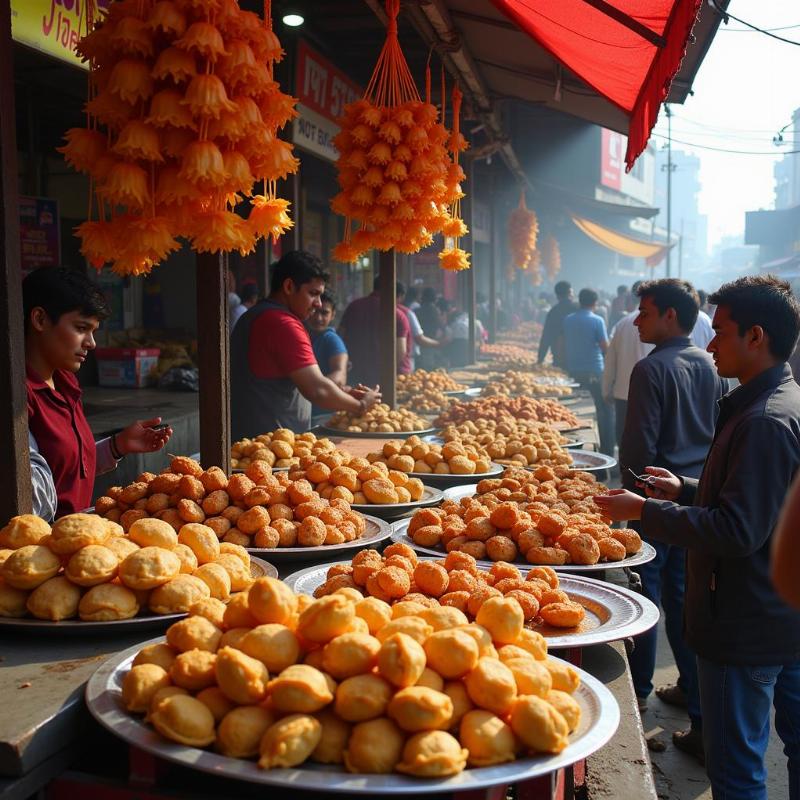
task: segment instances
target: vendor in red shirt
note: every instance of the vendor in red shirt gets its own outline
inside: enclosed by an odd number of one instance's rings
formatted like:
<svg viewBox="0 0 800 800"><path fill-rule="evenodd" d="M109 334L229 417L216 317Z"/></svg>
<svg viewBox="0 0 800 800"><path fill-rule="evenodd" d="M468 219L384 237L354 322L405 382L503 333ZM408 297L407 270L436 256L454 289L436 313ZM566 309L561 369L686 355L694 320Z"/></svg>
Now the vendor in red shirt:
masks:
<svg viewBox="0 0 800 800"><path fill-rule="evenodd" d="M290 251L272 266L270 297L258 303L240 318L231 336L231 418L233 439L251 437L283 427L299 433L310 429L311 403L327 410L362 414L381 400L379 387L373 389L360 385L348 392L344 391L322 373L314 356L311 342L304 324L314 309L321 307L321 299L328 276L317 257L305 251Z"/></svg>
<svg viewBox="0 0 800 800"><path fill-rule="evenodd" d="M84 509L91 505L95 475L115 468L119 459L130 453L153 452L162 449L172 434L171 428L155 429L161 418L138 421L110 437L96 443L82 408L81 391L76 374L95 344L93 334L110 312L100 288L80 271L64 268L43 267L32 272L22 281L25 322L26 387L31 451L38 450L51 470L57 500L55 517ZM34 481L41 475L34 471ZM34 486L35 498L39 487Z"/></svg>

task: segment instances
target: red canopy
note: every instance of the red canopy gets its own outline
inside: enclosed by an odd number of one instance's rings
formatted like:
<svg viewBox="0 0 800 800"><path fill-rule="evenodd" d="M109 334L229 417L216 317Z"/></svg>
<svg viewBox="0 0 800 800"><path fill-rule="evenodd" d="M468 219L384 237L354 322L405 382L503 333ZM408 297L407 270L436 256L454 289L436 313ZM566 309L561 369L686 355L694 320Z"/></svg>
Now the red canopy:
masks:
<svg viewBox="0 0 800 800"><path fill-rule="evenodd" d="M493 0L494 5L575 74L628 115L629 123L626 164L629 171L646 145L662 102L666 99L672 80L679 69L702 0L615 0L613 5L605 0Z"/></svg>

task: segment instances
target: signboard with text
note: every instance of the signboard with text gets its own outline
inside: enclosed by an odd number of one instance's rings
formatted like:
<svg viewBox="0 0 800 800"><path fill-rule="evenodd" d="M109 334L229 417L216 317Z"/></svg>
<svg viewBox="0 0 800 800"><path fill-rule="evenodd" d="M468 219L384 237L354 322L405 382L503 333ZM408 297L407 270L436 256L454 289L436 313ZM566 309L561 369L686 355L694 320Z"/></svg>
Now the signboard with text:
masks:
<svg viewBox="0 0 800 800"><path fill-rule="evenodd" d="M292 143L332 162L339 156L332 140L340 130L337 121L347 104L361 97L363 91L340 70L304 42L299 41L297 56L296 89L299 116L293 121Z"/></svg>
<svg viewBox="0 0 800 800"><path fill-rule="evenodd" d="M51 56L83 68L87 67L74 52L75 45L86 30L86 0L11 0L11 15L12 37L15 41L46 53ZM102 9L106 8L111 0L95 0L95 5Z"/></svg>
<svg viewBox="0 0 800 800"><path fill-rule="evenodd" d="M24 196L19 196L21 268L23 275L32 270L44 266L57 266L60 262L60 238L58 204L56 199Z"/></svg>
<svg viewBox="0 0 800 800"><path fill-rule="evenodd" d="M601 132L601 172L600 181L602 185L618 190L621 188L623 165L624 137L619 133L603 128Z"/></svg>

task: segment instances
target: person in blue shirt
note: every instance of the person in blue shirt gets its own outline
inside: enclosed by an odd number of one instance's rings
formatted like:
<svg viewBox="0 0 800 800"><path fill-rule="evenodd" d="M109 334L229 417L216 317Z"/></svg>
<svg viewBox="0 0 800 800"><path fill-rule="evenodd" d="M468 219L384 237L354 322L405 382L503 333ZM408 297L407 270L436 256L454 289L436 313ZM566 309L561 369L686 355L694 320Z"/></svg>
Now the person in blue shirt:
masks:
<svg viewBox="0 0 800 800"><path fill-rule="evenodd" d="M335 299L325 291L320 298L321 304L319 308L313 309L307 324L311 339L313 351L322 373L341 388L347 384L348 359L348 353L344 342L332 326L336 311Z"/></svg>
<svg viewBox="0 0 800 800"><path fill-rule="evenodd" d="M598 299L598 293L591 289L585 288L579 292L579 309L565 318L563 324L566 367L570 375L584 389L590 392L595 404L601 452L613 456L615 439L611 408L605 401L602 391L602 378L604 367L604 356L608 347L608 340L605 323L602 318L594 312Z"/></svg>

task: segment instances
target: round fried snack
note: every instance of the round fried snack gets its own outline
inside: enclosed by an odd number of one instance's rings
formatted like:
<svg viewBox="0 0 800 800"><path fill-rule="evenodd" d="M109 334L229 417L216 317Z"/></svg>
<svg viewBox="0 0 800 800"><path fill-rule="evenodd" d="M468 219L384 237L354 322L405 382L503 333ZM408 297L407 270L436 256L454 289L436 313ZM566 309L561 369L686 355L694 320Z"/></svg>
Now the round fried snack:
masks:
<svg viewBox="0 0 800 800"><path fill-rule="evenodd" d="M33 590L27 599L27 608L34 617L54 621L76 617L81 596L80 589L62 576L57 576L49 579Z"/></svg>
<svg viewBox="0 0 800 800"><path fill-rule="evenodd" d="M333 700L333 695L329 687L324 674L313 667L305 664L295 664L282 671L278 677L269 682L267 689L270 699L271 706L281 713L312 713L320 710Z"/></svg>
<svg viewBox="0 0 800 800"><path fill-rule="evenodd" d="M111 536L103 546L109 549L116 555L118 562L122 562L126 557L136 550L140 549L138 545L123 536Z"/></svg>
<svg viewBox="0 0 800 800"><path fill-rule="evenodd" d="M81 548L93 544L104 544L110 535L110 529L103 518L92 514L76 513L62 517L53 524L48 545L53 552L62 555L72 554Z"/></svg>
<svg viewBox="0 0 800 800"><path fill-rule="evenodd" d="M274 578L264 577L256 579L248 591L248 607L254 618L260 623L273 623L286 624L293 619L297 611L297 598L290 588L282 582Z"/></svg>
<svg viewBox="0 0 800 800"><path fill-rule="evenodd" d="M330 709L326 709L315 715L322 727L321 739L311 755L311 759L319 763L334 764L343 764L345 750L351 731L351 726L346 722L342 720Z"/></svg>
<svg viewBox="0 0 800 800"><path fill-rule="evenodd" d="M150 715L150 720L158 732L167 739L187 746L206 747L215 741L214 718L211 712L202 702L192 696L177 694L166 698L157 705Z"/></svg>
<svg viewBox="0 0 800 800"><path fill-rule="evenodd" d="M467 633L460 629L446 629L431 634L424 643L424 647L427 658L427 665L445 679L457 679L470 672L477 665L479 658L479 648L475 640Z"/></svg>
<svg viewBox="0 0 800 800"><path fill-rule="evenodd" d="M258 755L260 742L267 730L275 721L275 715L267 709L261 706L242 706L231 709L222 719L217 730L216 745L217 750L223 755L235 758L250 758Z"/></svg>
<svg viewBox="0 0 800 800"><path fill-rule="evenodd" d="M152 591L149 597L149 609L157 614L167 614L188 612L191 606L199 600L210 597L210 591L206 583L199 578L189 575L181 574Z"/></svg>
<svg viewBox="0 0 800 800"><path fill-rule="evenodd" d="M276 623L270 623L257 626L245 634L239 643L238 648L248 655L261 661L271 673L279 673L297 662L300 656L300 645L293 631L283 625Z"/></svg>
<svg viewBox="0 0 800 800"><path fill-rule="evenodd" d="M368 626L370 634L376 635L378 631L392 619L392 607L387 603L377 598L371 597L367 597L356 602L355 607L355 612L357 616L365 620Z"/></svg>
<svg viewBox="0 0 800 800"><path fill-rule="evenodd" d="M567 723L570 734L578 728L581 718L581 708L577 701L568 693L555 689L548 692L544 699L554 707L564 718Z"/></svg>
<svg viewBox="0 0 800 800"><path fill-rule="evenodd" d="M192 550L186 544L178 543L172 548L172 552L181 560L181 573L191 575L198 568L198 561Z"/></svg>
<svg viewBox="0 0 800 800"><path fill-rule="evenodd" d="M624 545L627 555L632 555L638 553L642 545L642 541L640 536L637 531L627 528L611 530L611 537Z"/></svg>
<svg viewBox="0 0 800 800"><path fill-rule="evenodd" d="M224 615L224 626L226 630L234 628L254 628L260 623L249 610L249 589L248 591L239 593L232 595L226 607Z"/></svg>
<svg viewBox="0 0 800 800"><path fill-rule="evenodd" d="M79 602L78 611L79 618L86 621L107 621L129 619L135 616L139 610L139 605L135 592L122 585L107 583L94 586L85 593Z"/></svg>
<svg viewBox="0 0 800 800"><path fill-rule="evenodd" d="M215 679L216 654L205 650L193 649L179 654L170 668L169 673L173 683L191 692L197 692L214 685Z"/></svg>
<svg viewBox="0 0 800 800"><path fill-rule="evenodd" d="M576 602L556 602L543 605L538 612L546 624L556 627L567 628L577 627L585 616L585 611L582 605Z"/></svg>
<svg viewBox="0 0 800 800"><path fill-rule="evenodd" d="M307 760L319 744L322 734L322 727L319 721L310 715L294 714L283 718L269 727L264 734L260 743L260 757L257 765L263 769L297 766Z"/></svg>
<svg viewBox="0 0 800 800"><path fill-rule="evenodd" d="M552 689L562 691L570 694L574 693L580 683L580 677L576 670L569 664L564 661L548 658L541 663L550 671L552 682Z"/></svg>
<svg viewBox="0 0 800 800"><path fill-rule="evenodd" d="M547 658L547 645L546 640L540 633L524 628L520 635L514 644L531 654L537 660L543 660Z"/></svg>
<svg viewBox="0 0 800 800"><path fill-rule="evenodd" d="M163 668L164 670L169 671L178 654L170 647L163 643L147 644L141 649L132 662L132 666L136 666L140 664L154 664Z"/></svg>
<svg viewBox="0 0 800 800"><path fill-rule="evenodd" d="M172 526L162 520L154 518L145 518L136 521L132 524L128 532L128 538L141 547L152 546L158 546L170 550L178 543L178 537Z"/></svg>
<svg viewBox="0 0 800 800"><path fill-rule="evenodd" d="M206 584L211 597L224 602L229 600L232 586L229 572L221 565L214 562L210 562L201 565L193 571L192 575Z"/></svg>
<svg viewBox="0 0 800 800"><path fill-rule="evenodd" d="M444 684L442 690L450 699L453 705L453 712L449 726L449 730L454 730L459 726L463 716L474 708L474 705L470 699L463 681L449 681Z"/></svg>
<svg viewBox="0 0 800 800"><path fill-rule="evenodd" d="M396 765L397 772L423 777L444 777L457 774L465 768L467 762L468 750L462 747L456 738L445 731L438 730L418 733L409 738L404 747L402 761Z"/></svg>
<svg viewBox="0 0 800 800"><path fill-rule="evenodd" d="M381 648L381 643L374 637L368 634L360 633L345 633L328 642L323 649L323 669L338 681L356 675L370 672L377 662L378 652Z"/></svg>
<svg viewBox="0 0 800 800"><path fill-rule="evenodd" d="M479 649L479 657L489 656L496 657L496 653L490 633L483 627L475 623L471 623L458 629L469 635L476 641Z"/></svg>
<svg viewBox="0 0 800 800"><path fill-rule="evenodd" d="M517 687L517 694L522 695L530 694L545 698L552 686L552 678L550 673L543 663L528 657L503 659L503 663L512 671Z"/></svg>
<svg viewBox="0 0 800 800"><path fill-rule="evenodd" d="M177 694L188 695L188 692L184 689L180 687L170 685L157 690L152 697L148 710L145 716L145 721L150 721L150 716L160 703L167 698Z"/></svg>
<svg viewBox="0 0 800 800"><path fill-rule="evenodd" d="M25 546L39 544L41 540L50 535L51 527L44 519L32 514L24 514L10 518L9 523L0 530L0 547L15 550Z"/></svg>
<svg viewBox="0 0 800 800"><path fill-rule="evenodd" d="M476 617L476 622L489 631L493 641L499 644L511 644L517 640L524 626L524 615L520 604L512 598L500 597L491 597L482 604Z"/></svg>
<svg viewBox="0 0 800 800"><path fill-rule="evenodd" d="M0 578L0 617L19 618L26 616L27 612L26 604L29 593L12 587Z"/></svg>
<svg viewBox="0 0 800 800"><path fill-rule="evenodd" d="M188 523L182 526L178 534L178 541L191 549L200 565L215 561L220 555L220 543L217 534L209 526L199 523Z"/></svg>
<svg viewBox="0 0 800 800"><path fill-rule="evenodd" d="M468 762L470 767L486 767L513 761L516 755L517 743L512 728L497 716L489 711L479 709L467 712L461 721L458 738L468 751Z"/></svg>
<svg viewBox="0 0 800 800"><path fill-rule="evenodd" d="M449 577L446 569L441 565L432 561L424 561L418 563L414 571L414 580L419 590L432 597L439 597L448 591Z"/></svg>
<svg viewBox="0 0 800 800"><path fill-rule="evenodd" d="M455 607L435 605L425 609L419 615L432 626L435 632L446 630L453 628L459 628L469 623L467 616L459 609Z"/></svg>
<svg viewBox="0 0 800 800"><path fill-rule="evenodd" d="M249 588L254 581L250 573L250 569L246 567L240 558L233 554L220 554L214 563L223 567L228 573L231 583L231 591L236 592L243 591Z"/></svg>
<svg viewBox="0 0 800 800"><path fill-rule="evenodd" d="M355 615L355 606L349 599L341 595L334 594L316 600L303 610L299 617L297 624L297 633L308 641L318 643L325 643L347 631Z"/></svg>
<svg viewBox="0 0 800 800"><path fill-rule="evenodd" d="M263 663L231 647L223 647L218 650L215 671L217 683L229 699L236 703L243 705L261 702L265 698L267 690L268 674L267 670Z"/></svg>
<svg viewBox="0 0 800 800"><path fill-rule="evenodd" d="M196 698L202 702L209 708L217 724L232 710L236 707L224 694L217 686L210 686L197 693Z"/></svg>
<svg viewBox="0 0 800 800"><path fill-rule="evenodd" d="M426 666L426 655L422 646L414 638L402 633L396 633L383 642L377 655L377 664L379 674L395 686L401 688L415 685L421 676Z"/></svg>
<svg viewBox="0 0 800 800"><path fill-rule="evenodd" d="M157 587L176 577L180 573L181 565L180 559L172 552L159 547L144 547L130 554L119 566L119 574L121 582L133 590L149 590Z"/></svg>
<svg viewBox="0 0 800 800"><path fill-rule="evenodd" d="M348 722L360 722L375 718L384 714L393 694L393 688L387 681L375 674L364 674L351 677L341 682L336 689L334 709L338 716Z"/></svg>
<svg viewBox="0 0 800 800"><path fill-rule="evenodd" d="M127 710L136 713L144 713L148 711L152 698L156 691L170 685L170 679L166 670L155 664L147 663L134 666L125 674L122 685L122 700Z"/></svg>
<svg viewBox="0 0 800 800"><path fill-rule="evenodd" d="M58 556L47 547L39 545L28 545L15 550L5 561L0 574L5 582L14 589L27 590L34 589L57 574L61 566Z"/></svg>
<svg viewBox="0 0 800 800"><path fill-rule="evenodd" d="M516 682L510 669L498 659L484 657L480 659L475 667L467 676L465 680L466 687L471 700L479 707L503 716L511 706L517 695Z"/></svg>
<svg viewBox="0 0 800 800"><path fill-rule="evenodd" d="M214 653L217 649L223 632L207 619L199 616L192 616L180 620L172 624L166 631L166 641L176 652L183 652L193 649L199 649Z"/></svg>
<svg viewBox="0 0 800 800"><path fill-rule="evenodd" d="M219 600L209 596L198 600L190 606L189 613L194 616L200 616L207 619L218 628L222 630L224 626L224 620L225 604Z"/></svg>
<svg viewBox="0 0 800 800"><path fill-rule="evenodd" d="M444 693L426 687L416 686L411 686L399 690L394 696L387 707L387 715L397 723L400 728L408 732L416 732L426 730L447 729L450 725L453 714L453 707L451 699Z"/></svg>
<svg viewBox="0 0 800 800"><path fill-rule="evenodd" d="M568 744L569 727L564 718L553 705L541 698L533 695L524 695L516 699L511 708L509 719L512 730L521 741L535 752L560 753Z"/></svg>
<svg viewBox="0 0 800 800"><path fill-rule="evenodd" d="M603 561L614 562L623 560L627 555L626 547L622 542L618 541L610 536L606 536L598 541L598 547L600 552L600 556Z"/></svg>
<svg viewBox="0 0 800 800"><path fill-rule="evenodd" d="M382 717L357 724L353 728L344 755L344 762L348 772L357 773L383 774L392 772L401 760L405 737L401 730L389 719Z"/></svg>

